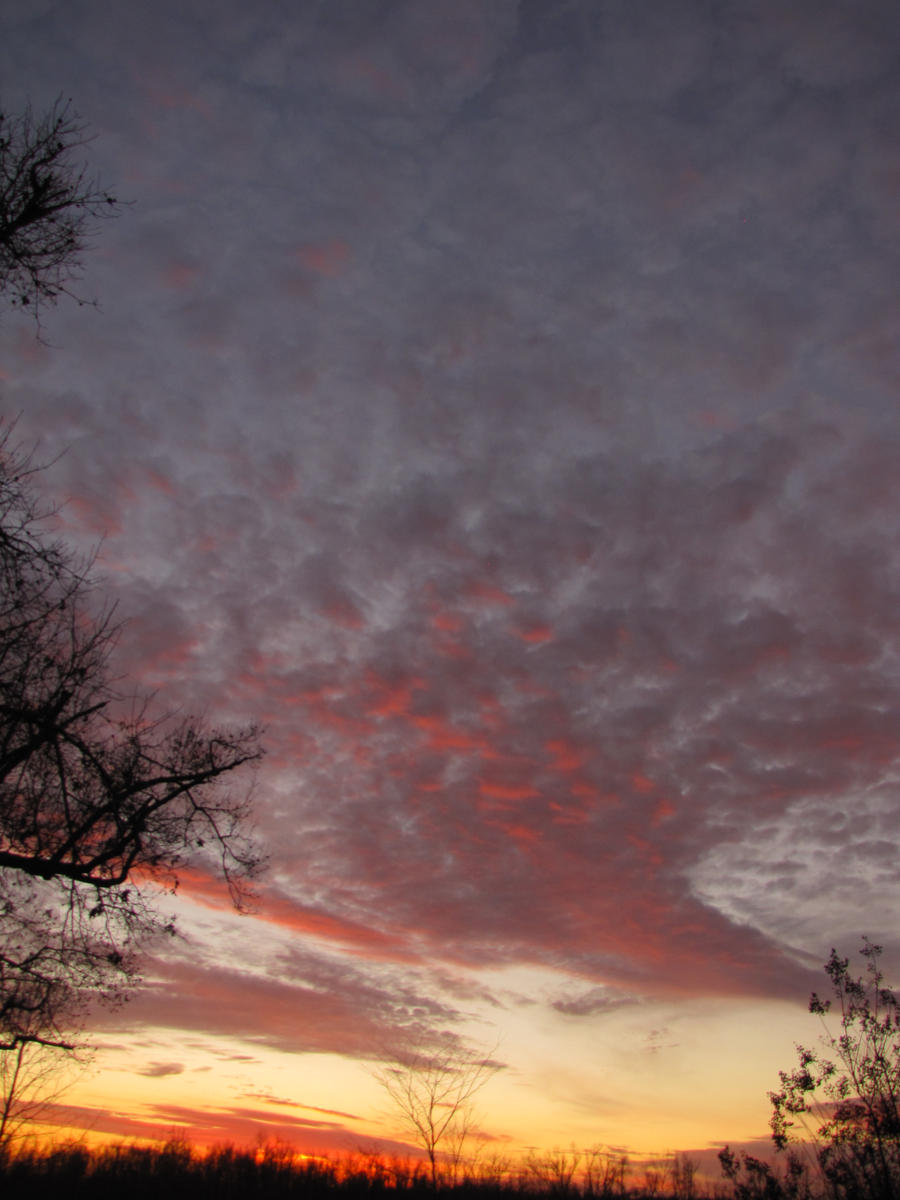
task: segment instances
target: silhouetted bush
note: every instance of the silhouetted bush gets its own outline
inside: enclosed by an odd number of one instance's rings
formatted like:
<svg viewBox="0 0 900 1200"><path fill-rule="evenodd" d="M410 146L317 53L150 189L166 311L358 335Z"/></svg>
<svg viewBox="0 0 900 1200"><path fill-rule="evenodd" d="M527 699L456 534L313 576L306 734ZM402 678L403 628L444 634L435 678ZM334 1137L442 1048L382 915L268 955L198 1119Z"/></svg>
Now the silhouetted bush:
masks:
<svg viewBox="0 0 900 1200"><path fill-rule="evenodd" d="M851 973L849 960L833 950L825 967L834 1001L812 994L808 1009L822 1020L825 1028L821 1050L798 1046L799 1064L793 1071L780 1071L781 1090L771 1093L773 1139L778 1149L787 1149L792 1141L811 1146L828 1194L838 1200L896 1200L900 1193L900 996L886 984L878 962L883 949L864 938L861 953L867 968L861 977ZM838 1024L837 1031L829 1030L827 1020L832 1011Z"/></svg>

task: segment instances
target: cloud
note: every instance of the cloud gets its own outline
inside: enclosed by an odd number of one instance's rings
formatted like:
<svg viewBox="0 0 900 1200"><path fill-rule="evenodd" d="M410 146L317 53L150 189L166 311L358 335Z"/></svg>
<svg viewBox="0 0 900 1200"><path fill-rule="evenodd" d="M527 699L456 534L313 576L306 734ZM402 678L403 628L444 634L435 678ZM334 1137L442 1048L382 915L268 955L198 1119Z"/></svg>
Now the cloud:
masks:
<svg viewBox="0 0 900 1200"><path fill-rule="evenodd" d="M135 1073L151 1078L158 1078L173 1075L181 1074L184 1070L184 1064L175 1062L151 1062L146 1067L137 1069Z"/></svg>
<svg viewBox="0 0 900 1200"><path fill-rule="evenodd" d="M575 996L553 1000L550 1007L565 1016L586 1017L613 1011L633 1001L630 997L618 995L605 988L594 988Z"/></svg>
<svg viewBox="0 0 900 1200"><path fill-rule="evenodd" d="M132 1139L147 1139L158 1142L170 1140L174 1130L189 1130L191 1144L206 1148L229 1145L257 1147L261 1142L277 1142L294 1146L305 1153L348 1154L356 1150L359 1136L354 1129L339 1122L309 1119L273 1112L261 1107L229 1106L196 1108L171 1103L149 1105L146 1112L108 1111L81 1105L52 1104L42 1114L42 1123L69 1130L82 1130ZM377 1142L384 1153L410 1154L414 1148L388 1139Z"/></svg>
<svg viewBox="0 0 900 1200"><path fill-rule="evenodd" d="M281 1107L292 1107L320 1113L327 1116L336 1116L351 1120L360 1120L359 1116L338 1110L326 1109L315 1106L303 1104L293 1100L278 1097L265 1093L247 1093L245 1098L251 1100L258 1100Z"/></svg>
<svg viewBox="0 0 900 1200"><path fill-rule="evenodd" d="M148 1026L194 1032L207 1038L228 1037L290 1053L343 1053L366 1058L393 1053L412 1037L420 1038L439 1027L450 1037L453 1025L459 1025L466 1013L442 998L427 971L387 965L373 968L293 943L275 954L267 963L268 971L249 971L216 962L222 946L194 947L191 958L156 959L148 967L144 983L126 1009L95 1013L92 1020L105 1031L130 1030ZM228 1061L255 1061L252 1055L228 1055Z"/></svg>
<svg viewBox="0 0 900 1200"><path fill-rule="evenodd" d="M568 972L580 983L554 1006L572 1018L603 1011L609 994L803 997L819 947L872 920L889 930L899 882L889 851L896 822L898 669L897 452L895 83L886 68L898 21L892 6L764 5L749 19L694 3L596 8L583 4L396 4L386 16L337 5L249 22L225 4L212 33L215 70L206 45L163 3L167 69L139 19L87 9L64 68L83 82L111 174L130 172L140 201L104 238L95 276L105 312L55 314L50 355L3 332L4 402L55 457L45 482L66 504L62 531L84 547L105 534L99 561L125 617L115 671L161 693L162 706L266 724L269 754L257 784L258 822L273 864L248 941L291 935L295 950L240 969L223 961L167 962L128 1016L288 1048L365 1054L417 1023L457 1026L466 1002L441 990L469 971L525 963ZM15 27L0 42L4 78L50 80L61 51L42 64ZM134 79L115 78L127 103L108 105L111 63L132 62L123 46L141 49ZM185 893L217 906L208 879L185 872Z"/></svg>

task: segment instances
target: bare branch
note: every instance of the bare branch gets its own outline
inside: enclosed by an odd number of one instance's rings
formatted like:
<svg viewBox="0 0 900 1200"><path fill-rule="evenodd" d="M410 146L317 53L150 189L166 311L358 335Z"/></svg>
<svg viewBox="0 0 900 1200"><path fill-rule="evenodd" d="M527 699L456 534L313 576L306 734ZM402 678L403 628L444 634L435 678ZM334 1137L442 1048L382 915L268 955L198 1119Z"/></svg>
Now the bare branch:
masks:
<svg viewBox="0 0 900 1200"><path fill-rule="evenodd" d="M92 1051L84 1047L77 1049L71 1044L50 1044L25 1040L12 1045L0 1044L0 1160L9 1153L11 1147L27 1135L30 1128L47 1116L64 1093L91 1062Z"/></svg>
<svg viewBox="0 0 900 1200"><path fill-rule="evenodd" d="M142 941L168 923L155 912L141 883L152 880L174 889L181 866L190 864L223 874L238 906L262 861L250 832L250 793L224 790L225 777L261 757L258 729L209 730L194 718L154 718L146 702L126 702L111 682L108 665L117 632L112 609L99 603L89 567L48 536L32 487L34 474L30 459L10 446L9 431L0 430L0 1045L62 1044L89 997L121 998Z"/></svg>
<svg viewBox="0 0 900 1200"><path fill-rule="evenodd" d="M464 1047L454 1046L430 1051L417 1046L372 1072L390 1099L407 1132L428 1156L432 1185L437 1188L441 1175L441 1162L447 1160L453 1172L459 1166L465 1141L473 1129L473 1098L502 1066L490 1055L478 1057Z"/></svg>
<svg viewBox="0 0 900 1200"><path fill-rule="evenodd" d="M36 117L29 106L19 117L0 112L0 292L6 293L12 305L31 310L38 321L40 307L65 295L85 303L71 288L81 275L81 255L98 220L116 215L121 203L89 175L78 154L91 140L70 101L58 99L46 114Z"/></svg>

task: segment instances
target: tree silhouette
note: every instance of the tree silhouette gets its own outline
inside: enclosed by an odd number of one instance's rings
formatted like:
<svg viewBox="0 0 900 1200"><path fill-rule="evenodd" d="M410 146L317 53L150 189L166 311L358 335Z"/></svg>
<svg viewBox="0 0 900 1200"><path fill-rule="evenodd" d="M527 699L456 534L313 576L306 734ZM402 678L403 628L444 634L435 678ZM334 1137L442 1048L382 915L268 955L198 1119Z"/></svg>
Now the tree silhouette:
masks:
<svg viewBox="0 0 900 1200"><path fill-rule="evenodd" d="M798 1046L799 1064L792 1072L780 1072L781 1091L770 1093L773 1110L771 1125L776 1146L782 1150L795 1141L812 1140L817 1162L833 1196L852 1200L892 1200L900 1194L900 998L886 985L878 962L883 948L863 938L861 953L867 967L860 978L851 974L848 961L833 950L825 967L840 1016L840 1032L830 1031L826 1020L833 1002L812 994L808 1009L824 1020L823 1053Z"/></svg>
<svg viewBox="0 0 900 1200"><path fill-rule="evenodd" d="M32 1042L21 1042L14 1050L0 1054L0 1162L7 1155L13 1144L23 1138L34 1123L46 1117L90 1060L90 1056L80 1049L77 1054L55 1047Z"/></svg>
<svg viewBox="0 0 900 1200"><path fill-rule="evenodd" d="M432 1186L437 1189L441 1176L441 1161L449 1153L451 1169L458 1167L465 1141L471 1132L473 1121L473 1098L501 1066L490 1058L473 1056L464 1048L455 1045L430 1052L422 1048L412 1048L375 1072L375 1077L390 1098L406 1130L427 1155Z"/></svg>
<svg viewBox="0 0 900 1200"><path fill-rule="evenodd" d="M81 273L81 255L95 221L115 214L119 201L99 185L79 161L77 152L87 144L86 128L68 102L57 101L45 115L36 118L29 107L18 117L0 112L0 293L6 294L13 305L31 309L37 321L41 304L54 303L62 295L68 295L83 303L70 289Z"/></svg>
<svg viewBox="0 0 900 1200"><path fill-rule="evenodd" d="M151 886L176 887L179 867L188 862L223 874L238 905L261 860L248 830L250 794L223 790L222 777L261 756L257 729L209 730L193 718L155 716L145 700L120 693L110 678L109 661L117 633L112 609L99 603L89 567L46 534L46 515L34 499L32 463L10 445L8 429L0 441L0 1049L13 1052L24 1043L70 1046L68 1032L89 997L120 997L135 967L135 952L150 933L168 926L152 903Z"/></svg>
<svg viewBox="0 0 900 1200"><path fill-rule="evenodd" d="M558 1148L541 1152L530 1151L524 1162L525 1177L530 1185L540 1193L561 1199L576 1195L581 1191L578 1170L582 1160L582 1152L572 1145L568 1150Z"/></svg>

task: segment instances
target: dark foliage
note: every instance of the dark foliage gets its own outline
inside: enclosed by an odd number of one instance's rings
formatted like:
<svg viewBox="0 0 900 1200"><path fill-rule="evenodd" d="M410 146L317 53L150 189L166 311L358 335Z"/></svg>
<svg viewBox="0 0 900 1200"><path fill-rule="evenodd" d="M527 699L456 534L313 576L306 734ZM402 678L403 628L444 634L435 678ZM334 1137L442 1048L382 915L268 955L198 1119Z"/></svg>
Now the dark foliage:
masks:
<svg viewBox="0 0 900 1200"><path fill-rule="evenodd" d="M789 1154L783 1170L779 1170L776 1165L746 1153L736 1155L727 1145L718 1155L723 1174L731 1185L735 1200L811 1200L814 1194L806 1165L798 1155Z"/></svg>
<svg viewBox="0 0 900 1200"><path fill-rule="evenodd" d="M832 986L834 1001L811 995L809 1010L823 1019L826 1027L822 1052L798 1046L799 1064L792 1072L780 1072L781 1090L770 1094L773 1107L771 1125L776 1146L782 1150L792 1141L811 1140L817 1161L831 1195L845 1200L893 1200L900 1195L900 999L885 983L878 961L883 949L864 938L861 953L867 967L862 977L850 973L849 961L833 950L825 969ZM839 1016L839 1033L828 1032L826 1018L834 1004Z"/></svg>

